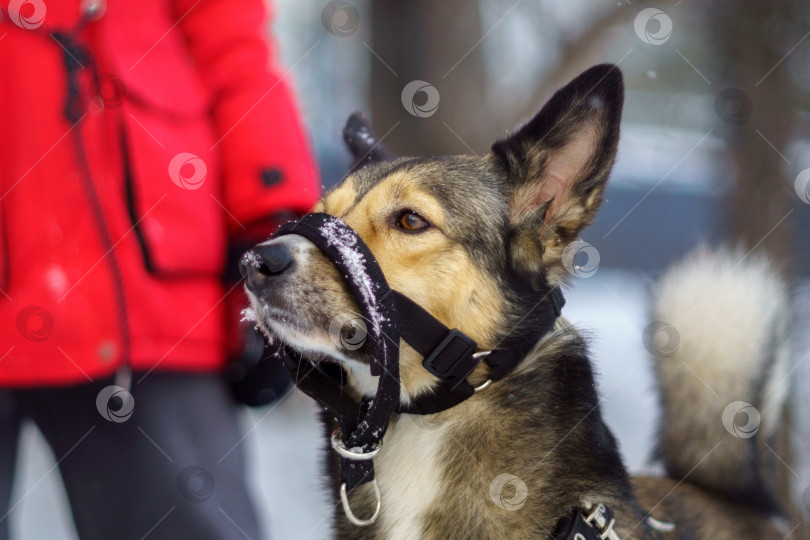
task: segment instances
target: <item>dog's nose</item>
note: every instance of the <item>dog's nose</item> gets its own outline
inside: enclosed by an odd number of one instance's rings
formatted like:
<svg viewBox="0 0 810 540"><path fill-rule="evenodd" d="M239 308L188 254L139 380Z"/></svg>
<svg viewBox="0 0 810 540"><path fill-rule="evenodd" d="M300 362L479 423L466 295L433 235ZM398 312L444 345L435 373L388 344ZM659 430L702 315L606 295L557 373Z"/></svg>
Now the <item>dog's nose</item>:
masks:
<svg viewBox="0 0 810 540"><path fill-rule="evenodd" d="M247 284L249 289L256 291L263 287L268 281L286 272L293 266L294 260L288 248L283 244L271 244L258 246L244 254L240 261L240 274L247 279Z"/></svg>

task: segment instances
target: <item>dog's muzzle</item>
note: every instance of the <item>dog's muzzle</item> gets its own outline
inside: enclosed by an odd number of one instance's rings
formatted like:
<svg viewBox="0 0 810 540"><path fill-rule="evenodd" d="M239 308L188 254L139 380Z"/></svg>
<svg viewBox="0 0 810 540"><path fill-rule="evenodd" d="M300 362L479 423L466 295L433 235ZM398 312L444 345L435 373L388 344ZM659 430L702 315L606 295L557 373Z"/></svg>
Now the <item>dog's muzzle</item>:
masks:
<svg viewBox="0 0 810 540"><path fill-rule="evenodd" d="M377 454L393 413L432 414L451 408L508 374L552 327L565 301L559 288L551 288L535 308L545 322L511 347L489 351L479 351L473 339L456 329L449 329L424 309L406 296L390 288L373 254L356 232L339 218L324 213L315 213L281 226L270 239L292 234L302 236L313 243L331 260L346 279L346 285L359 306L368 330L368 338L363 345L370 358L370 374L379 377L375 396L356 402L340 388L344 377L340 365L325 363L314 364L287 345L278 343L279 353L297 386L327 409L341 426L332 436L332 445L340 457L341 494L347 516L357 525L366 525L374 520L358 520L350 511L345 492L374 479L373 457ZM247 281L248 289L257 294L295 267L296 261L284 244L264 243L247 252L240 261L240 270ZM406 405L400 404L399 349L400 337L424 357L422 367L441 380L432 392L419 396ZM488 380L476 389L465 380L483 361L488 367Z"/></svg>
<svg viewBox="0 0 810 540"><path fill-rule="evenodd" d="M373 463L371 459L379 447L388 425L391 414L398 409L400 392L399 363L399 344L400 336L397 311L393 293L372 253L356 233L340 219L327 214L317 213L283 225L275 232L271 239L294 234L305 238L317 246L333 263L346 278L346 285L356 301L369 334L363 345L370 359L370 373L379 379L374 399L364 399L359 404L342 391L341 382L344 378L337 364L320 363L315 365L289 346L278 342L279 353L297 386L324 406L338 421L341 429L331 437L341 459L341 480L349 490L374 479ZM274 285L295 268L296 261L285 243L264 243L247 252L240 261L240 270L245 277L248 289L259 297L266 288Z"/></svg>

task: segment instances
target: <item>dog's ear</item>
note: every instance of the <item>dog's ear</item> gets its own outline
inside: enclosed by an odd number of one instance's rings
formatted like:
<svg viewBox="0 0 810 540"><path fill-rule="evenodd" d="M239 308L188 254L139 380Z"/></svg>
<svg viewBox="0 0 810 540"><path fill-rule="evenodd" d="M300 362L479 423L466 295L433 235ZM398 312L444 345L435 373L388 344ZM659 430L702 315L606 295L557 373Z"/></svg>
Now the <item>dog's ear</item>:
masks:
<svg viewBox="0 0 810 540"><path fill-rule="evenodd" d="M373 131L368 119L360 112L354 112L348 119L342 133L344 141L353 155L353 161L350 172L354 172L370 163L394 159L394 155L385 148Z"/></svg>
<svg viewBox="0 0 810 540"><path fill-rule="evenodd" d="M535 280L543 277L554 286L564 279L563 251L594 218L616 153L623 100L623 78L617 66L605 64L594 67L586 71L556 93L535 117L515 133L493 145L492 152L507 172L510 204L510 257L514 268L521 273L528 274Z"/></svg>

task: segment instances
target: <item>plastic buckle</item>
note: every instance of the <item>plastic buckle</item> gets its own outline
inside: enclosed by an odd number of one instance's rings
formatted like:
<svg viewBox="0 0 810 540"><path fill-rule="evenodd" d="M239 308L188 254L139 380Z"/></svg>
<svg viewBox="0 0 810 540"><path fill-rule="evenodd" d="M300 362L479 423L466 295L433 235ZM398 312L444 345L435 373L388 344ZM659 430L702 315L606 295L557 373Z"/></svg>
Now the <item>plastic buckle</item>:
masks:
<svg viewBox="0 0 810 540"><path fill-rule="evenodd" d="M422 364L427 371L443 380L454 378L461 379L466 378L478 364L482 360L479 358L474 358L473 355L477 346L475 341L457 329L452 329L423 361ZM450 346L457 346L460 342L464 347L458 357L452 360L450 365L446 365L448 361L446 359L440 358ZM439 358L445 366L437 366L433 364Z"/></svg>

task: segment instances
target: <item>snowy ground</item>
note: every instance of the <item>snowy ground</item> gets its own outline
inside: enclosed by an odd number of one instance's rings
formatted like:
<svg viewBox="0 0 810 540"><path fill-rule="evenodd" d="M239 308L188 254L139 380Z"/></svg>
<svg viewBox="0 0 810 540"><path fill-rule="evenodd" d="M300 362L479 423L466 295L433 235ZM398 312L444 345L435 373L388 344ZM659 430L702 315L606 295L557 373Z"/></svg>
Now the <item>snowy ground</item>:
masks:
<svg viewBox="0 0 810 540"><path fill-rule="evenodd" d="M627 463L634 472L649 470L647 462L657 409L647 357L641 338L644 326L648 280L644 275L601 268L592 278L579 280L569 293L565 313L568 319L591 333L607 421L619 437ZM275 407L245 413L245 429L251 431L246 440L253 469L250 478L269 538L280 540L326 539L331 511L320 489L320 429L316 422L314 404L297 391ZM36 431L29 427L23 436L14 501L20 501L10 516L15 540L43 539L72 540L75 536L53 457ZM809 412L810 398L804 391L794 424L805 428L796 432L797 455L810 456ZM796 465L798 502L810 479L810 469L807 462ZM798 321L810 320L810 287L806 286L799 296L804 299ZM810 361L799 365L794 374L796 380L810 381ZM807 359L808 344L805 340L797 360Z"/></svg>

